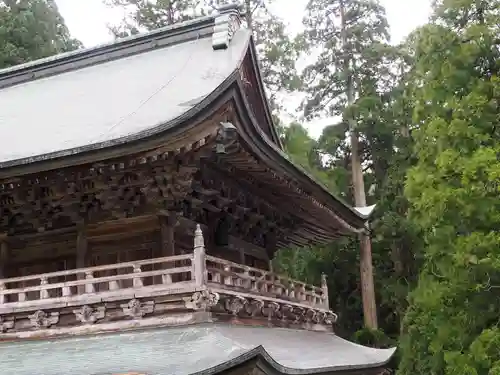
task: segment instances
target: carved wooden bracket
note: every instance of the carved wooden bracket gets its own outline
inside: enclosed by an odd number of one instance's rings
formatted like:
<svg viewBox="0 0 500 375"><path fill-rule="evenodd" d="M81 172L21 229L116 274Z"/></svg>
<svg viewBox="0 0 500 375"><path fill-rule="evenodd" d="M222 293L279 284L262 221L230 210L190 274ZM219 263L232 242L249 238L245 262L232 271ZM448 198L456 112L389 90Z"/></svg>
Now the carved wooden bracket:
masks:
<svg viewBox="0 0 500 375"><path fill-rule="evenodd" d="M97 307L98 308L93 308L87 305L85 305L81 308L73 311L77 320L84 324L93 324L105 317L105 313L106 309L105 306Z"/></svg>
<svg viewBox="0 0 500 375"><path fill-rule="evenodd" d="M324 325L331 325L336 321L337 317L333 312L325 311L320 309L298 306L294 306L284 301L282 303L278 301L264 301L260 299L255 299L250 297L232 296L223 297L223 302L222 306L225 311L235 316L246 317L261 317L269 320L278 319L284 321L288 320L296 324L303 323L310 323Z"/></svg>
<svg viewBox="0 0 500 375"><path fill-rule="evenodd" d="M234 297L226 298L224 302L225 309L229 312L236 316L245 308L249 301L242 297L236 296Z"/></svg>
<svg viewBox="0 0 500 375"><path fill-rule="evenodd" d="M219 301L219 293L214 293L208 290L204 290L199 292L195 292L191 297L184 298L185 306L187 308L195 310L205 310L210 307L216 306Z"/></svg>
<svg viewBox="0 0 500 375"><path fill-rule="evenodd" d="M11 329L13 329L15 324L15 320L14 319L10 320L5 320L4 317L0 316L0 333L4 333Z"/></svg>
<svg viewBox="0 0 500 375"><path fill-rule="evenodd" d="M33 328L38 329L49 328L59 322L59 312L46 313L46 312L42 310L38 310L33 314L29 316L30 322Z"/></svg>
<svg viewBox="0 0 500 375"><path fill-rule="evenodd" d="M138 299L133 299L127 303L121 306L125 315L132 317L136 319L142 319L145 315L153 313L154 309L154 301L149 301L141 303Z"/></svg>

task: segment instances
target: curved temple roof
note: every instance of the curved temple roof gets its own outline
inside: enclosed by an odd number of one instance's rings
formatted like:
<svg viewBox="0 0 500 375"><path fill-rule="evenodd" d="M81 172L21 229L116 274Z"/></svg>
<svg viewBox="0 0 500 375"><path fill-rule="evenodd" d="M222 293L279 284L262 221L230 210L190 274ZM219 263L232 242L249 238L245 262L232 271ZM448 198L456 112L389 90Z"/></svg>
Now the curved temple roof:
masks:
<svg viewBox="0 0 500 375"><path fill-rule="evenodd" d="M6 87L0 90L0 126L2 130L0 153L0 167L23 163L80 152L90 148L101 148L149 135L158 126L165 124L187 112L198 104L218 87L234 72L241 62L249 42L249 30L238 29L227 49L213 50L211 29L213 22L199 23L206 28L199 27L192 33L171 36L172 32L156 36L165 39L163 48L158 39L156 48L149 45L149 50L139 54L132 46L122 50L121 54L131 55L96 64L80 67L81 62L73 62L77 69L70 70L72 66L67 64L66 71L56 74ZM4 83L9 83L7 73L13 74L17 71L10 69L5 74ZM155 34L151 34L149 44L155 41ZM0 88L2 85L2 75L0 71ZM101 61L107 56L100 56Z"/></svg>
<svg viewBox="0 0 500 375"><path fill-rule="evenodd" d="M0 125L2 132L0 143L0 177L11 177L13 169L67 156L79 156L95 150L105 150L158 135L195 116L208 104L217 99L217 94L235 75L252 45L251 31L239 27L239 13L230 7L221 14L183 23L87 50L76 51L0 71ZM341 207L359 232L364 230L369 213L348 206L321 187L322 200L332 207ZM258 136L270 144L278 158L284 159L275 130L271 125L272 140L260 130ZM306 183L316 188L321 186L311 180ZM302 176L307 174L301 169Z"/></svg>
<svg viewBox="0 0 500 375"><path fill-rule="evenodd" d="M247 327L216 324L205 324L175 328L48 341L0 344L0 368L9 369L9 374L16 375L42 374L47 375L74 375L136 373L151 375L180 375L217 373L246 362L257 357L262 358L265 364L282 374L308 374L376 368L384 366L393 354L395 349L372 349L348 342L330 333L325 333L276 328Z"/></svg>

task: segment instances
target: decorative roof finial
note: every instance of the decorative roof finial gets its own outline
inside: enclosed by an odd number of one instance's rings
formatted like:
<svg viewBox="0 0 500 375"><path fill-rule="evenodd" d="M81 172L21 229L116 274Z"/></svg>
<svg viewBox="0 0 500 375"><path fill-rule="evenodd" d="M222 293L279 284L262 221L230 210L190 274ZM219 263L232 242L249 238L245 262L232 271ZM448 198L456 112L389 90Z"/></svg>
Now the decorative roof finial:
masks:
<svg viewBox="0 0 500 375"><path fill-rule="evenodd" d="M215 19L214 31L212 38L212 45L214 50L224 49L228 48L235 32L240 28L241 22L240 11L241 5L238 3L231 3L217 7L218 14Z"/></svg>
<svg viewBox="0 0 500 375"><path fill-rule="evenodd" d="M197 224L196 227L194 238L194 249L203 249L204 247L204 239L202 230L200 224Z"/></svg>

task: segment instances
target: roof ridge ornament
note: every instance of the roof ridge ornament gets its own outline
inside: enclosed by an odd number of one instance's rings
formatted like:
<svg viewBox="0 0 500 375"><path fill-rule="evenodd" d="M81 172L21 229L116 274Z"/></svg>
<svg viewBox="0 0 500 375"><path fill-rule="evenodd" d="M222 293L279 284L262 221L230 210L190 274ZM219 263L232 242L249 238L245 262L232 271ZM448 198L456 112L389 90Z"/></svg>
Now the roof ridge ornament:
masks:
<svg viewBox="0 0 500 375"><path fill-rule="evenodd" d="M227 49L236 31L240 28L241 24L240 3L232 3L230 4L224 5L217 8L218 13L215 18L215 23L212 38L212 46L214 50Z"/></svg>

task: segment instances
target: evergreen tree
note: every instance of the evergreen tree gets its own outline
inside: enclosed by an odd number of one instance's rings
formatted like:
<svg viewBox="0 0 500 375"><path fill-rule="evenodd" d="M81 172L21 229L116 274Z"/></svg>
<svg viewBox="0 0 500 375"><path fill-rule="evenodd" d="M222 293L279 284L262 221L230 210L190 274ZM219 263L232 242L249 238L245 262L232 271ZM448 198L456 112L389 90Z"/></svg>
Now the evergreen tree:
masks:
<svg viewBox="0 0 500 375"><path fill-rule="evenodd" d="M402 359L399 374L416 374L491 375L500 373L500 332L498 325L500 310L500 296L498 289L500 282L500 182L500 126L499 122L500 74L500 2L496 0L447 0L434 2L434 22L420 30L416 39L416 55L415 122L419 128L415 133L417 165L409 172L406 191L411 203L411 218L423 230L425 241L425 263L416 289L411 295L409 308L404 321L401 348Z"/></svg>
<svg viewBox="0 0 500 375"><path fill-rule="evenodd" d="M73 50L82 45L71 37L67 28L54 0L0 0L0 67L7 67Z"/></svg>
<svg viewBox="0 0 500 375"><path fill-rule="evenodd" d="M389 56L388 37L388 26L383 8L377 1L367 0L309 0L304 21L305 29L303 43L306 48L320 50L319 55L315 62L306 68L304 78L309 96L305 108L305 116L312 117L320 115L335 116L342 116L341 130L349 131L348 149L344 147L344 155L348 154L351 172L353 204L357 206L367 206L365 184L363 176L363 162L364 146L360 141L361 121L373 127L372 121L377 118L374 112L384 93L384 80L391 75L385 60ZM378 328L373 277L371 242L364 234L360 238L361 255L360 263L363 304L366 327Z"/></svg>
<svg viewBox="0 0 500 375"><path fill-rule="evenodd" d="M204 0L157 0L153 1L147 0L105 0L106 5L123 8L128 13L121 25L116 25L112 26L111 30L117 38L135 34L145 30L152 30L188 20L204 14Z"/></svg>

